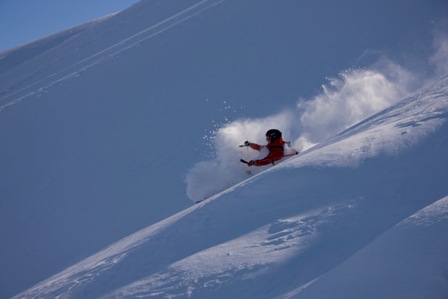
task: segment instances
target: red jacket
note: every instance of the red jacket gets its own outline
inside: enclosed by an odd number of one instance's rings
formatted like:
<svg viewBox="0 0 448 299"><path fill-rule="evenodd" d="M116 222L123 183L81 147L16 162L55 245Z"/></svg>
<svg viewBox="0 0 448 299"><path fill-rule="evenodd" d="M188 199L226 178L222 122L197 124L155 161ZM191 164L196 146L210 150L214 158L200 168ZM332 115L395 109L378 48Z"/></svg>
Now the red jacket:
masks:
<svg viewBox="0 0 448 299"><path fill-rule="evenodd" d="M284 142L282 138L280 138L264 146L253 143L250 146L252 149L260 151L261 149L265 147L269 150L269 154L265 157L263 159L257 160L255 162L255 166L260 166L270 164L281 159L284 155L284 144L287 142Z"/></svg>

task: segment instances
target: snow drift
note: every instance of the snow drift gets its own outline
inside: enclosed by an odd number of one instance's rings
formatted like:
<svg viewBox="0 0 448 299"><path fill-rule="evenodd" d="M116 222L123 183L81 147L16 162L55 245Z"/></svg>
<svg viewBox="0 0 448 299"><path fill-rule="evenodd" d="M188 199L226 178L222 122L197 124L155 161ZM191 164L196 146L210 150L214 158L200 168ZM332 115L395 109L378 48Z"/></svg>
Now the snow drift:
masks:
<svg viewBox="0 0 448 299"><path fill-rule="evenodd" d="M245 298L403 298L444 298L448 293L448 264L446 231L448 215L446 178L448 174L446 150L448 143L448 76L441 80L295 157L199 204L134 234L39 284L18 296L48 298L62 296L75 298L84 296L112 298L142 297Z"/></svg>

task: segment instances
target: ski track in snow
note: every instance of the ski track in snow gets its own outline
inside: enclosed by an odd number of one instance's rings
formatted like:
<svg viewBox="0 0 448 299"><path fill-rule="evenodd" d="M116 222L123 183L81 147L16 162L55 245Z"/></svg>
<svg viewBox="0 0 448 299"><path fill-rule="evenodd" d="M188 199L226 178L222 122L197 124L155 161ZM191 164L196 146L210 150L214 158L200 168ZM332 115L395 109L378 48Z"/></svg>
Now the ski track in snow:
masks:
<svg viewBox="0 0 448 299"><path fill-rule="evenodd" d="M114 58L123 52L129 50L145 41L161 34L166 31L195 17L216 6L226 0L203 0L139 32L108 47L63 69L27 85L0 98L0 108L0 112L8 108L21 102L27 98L36 95L38 96L46 92L49 88L66 80L78 76L83 72L94 66L99 64L110 58Z"/></svg>

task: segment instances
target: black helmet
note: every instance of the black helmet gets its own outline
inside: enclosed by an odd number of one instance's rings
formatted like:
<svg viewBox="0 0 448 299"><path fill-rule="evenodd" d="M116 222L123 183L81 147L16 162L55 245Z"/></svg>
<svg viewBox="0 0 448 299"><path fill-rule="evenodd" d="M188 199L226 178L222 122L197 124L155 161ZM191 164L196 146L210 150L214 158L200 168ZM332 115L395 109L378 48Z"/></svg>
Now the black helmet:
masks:
<svg viewBox="0 0 448 299"><path fill-rule="evenodd" d="M282 137L282 133L279 130L275 129L271 129L266 132L266 136L268 136L271 142L277 140Z"/></svg>

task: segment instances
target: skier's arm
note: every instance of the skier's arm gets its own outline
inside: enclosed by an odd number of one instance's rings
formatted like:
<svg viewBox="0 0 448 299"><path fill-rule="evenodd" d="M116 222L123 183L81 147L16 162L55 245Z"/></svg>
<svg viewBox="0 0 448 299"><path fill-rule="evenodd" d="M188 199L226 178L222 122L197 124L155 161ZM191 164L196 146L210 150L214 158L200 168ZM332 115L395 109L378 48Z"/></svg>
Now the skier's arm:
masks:
<svg viewBox="0 0 448 299"><path fill-rule="evenodd" d="M256 150L261 151L262 147L263 148L265 147L262 145L257 144L253 143L249 146L253 149Z"/></svg>
<svg viewBox="0 0 448 299"><path fill-rule="evenodd" d="M248 142L250 141L245 141L244 144L244 146L247 146L255 150L256 150L260 151L261 149L265 147L265 146L254 143Z"/></svg>

